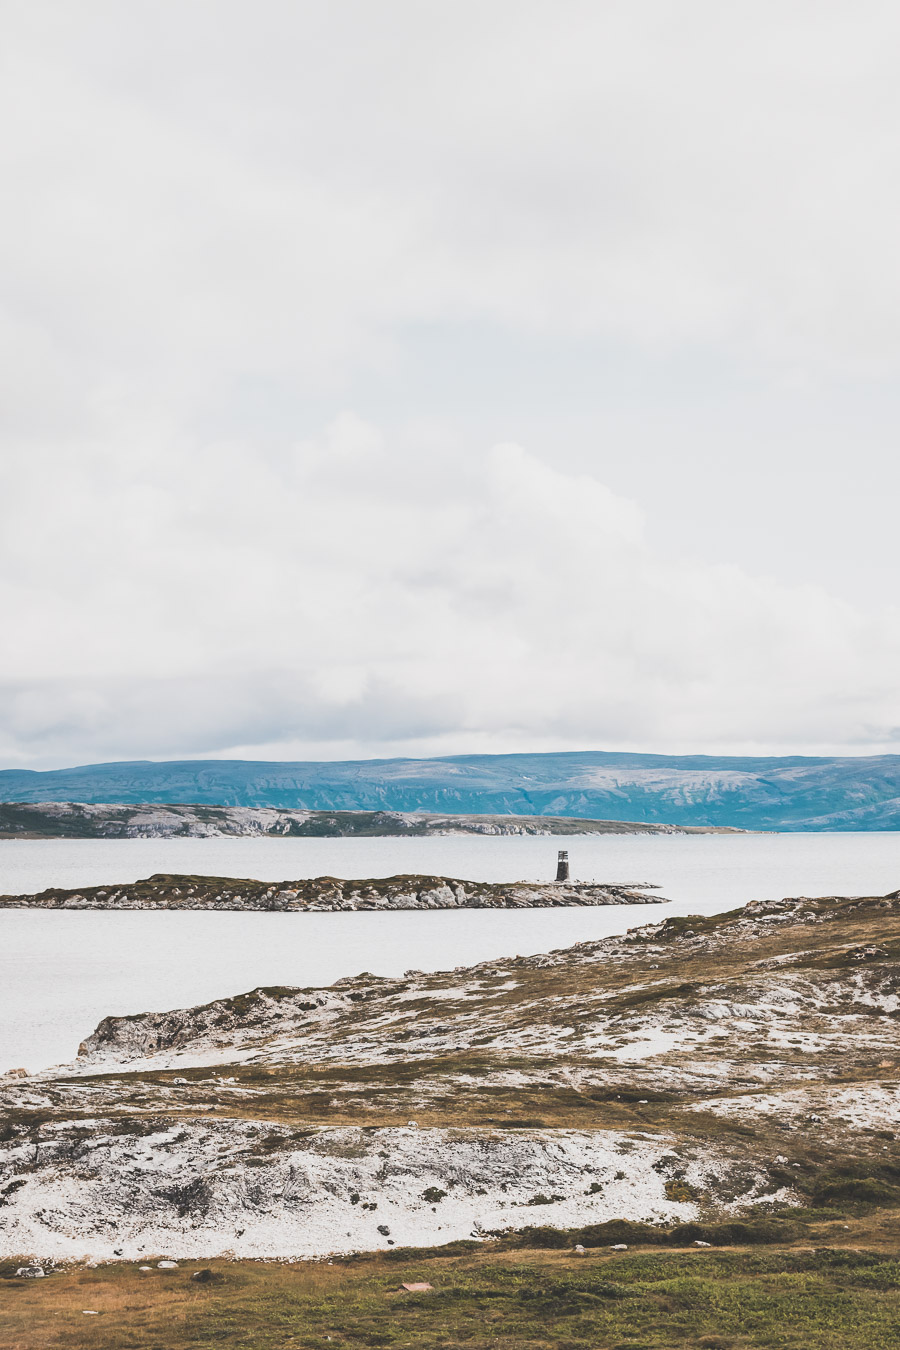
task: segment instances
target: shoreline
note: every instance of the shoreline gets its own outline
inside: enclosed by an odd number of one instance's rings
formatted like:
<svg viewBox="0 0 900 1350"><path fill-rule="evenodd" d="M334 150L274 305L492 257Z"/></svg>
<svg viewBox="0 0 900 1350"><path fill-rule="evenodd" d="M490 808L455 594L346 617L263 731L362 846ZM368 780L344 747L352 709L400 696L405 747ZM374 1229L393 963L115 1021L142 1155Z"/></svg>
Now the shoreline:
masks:
<svg viewBox="0 0 900 1350"><path fill-rule="evenodd" d="M640 835L743 834L755 831L725 826L679 826L663 822L644 822L545 815L442 813L227 806L184 803L85 803L63 802L0 802L0 840L37 839L320 838L412 838L467 836L498 837L587 837L595 835Z"/></svg>

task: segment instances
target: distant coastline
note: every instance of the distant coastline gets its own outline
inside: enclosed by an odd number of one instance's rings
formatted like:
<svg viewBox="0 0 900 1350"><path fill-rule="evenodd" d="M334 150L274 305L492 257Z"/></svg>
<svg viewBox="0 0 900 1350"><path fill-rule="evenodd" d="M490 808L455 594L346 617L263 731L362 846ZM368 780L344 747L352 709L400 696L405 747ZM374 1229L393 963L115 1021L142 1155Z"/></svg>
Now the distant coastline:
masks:
<svg viewBox="0 0 900 1350"><path fill-rule="evenodd" d="M900 829L900 755L845 757L676 756L587 751L532 754L452 756L446 758L300 762L221 760L141 761L99 764L51 770L0 769L0 802L11 804L59 803L267 808L307 812L572 819L628 825L780 831L894 831Z"/></svg>
<svg viewBox="0 0 900 1350"><path fill-rule="evenodd" d="M513 835L674 834L743 833L728 827L681 827L668 824L582 819L578 817L407 813L379 811L317 811L182 804L88 804L72 802L0 803L0 839L54 838L141 839L243 837L420 837L458 835L509 836Z"/></svg>

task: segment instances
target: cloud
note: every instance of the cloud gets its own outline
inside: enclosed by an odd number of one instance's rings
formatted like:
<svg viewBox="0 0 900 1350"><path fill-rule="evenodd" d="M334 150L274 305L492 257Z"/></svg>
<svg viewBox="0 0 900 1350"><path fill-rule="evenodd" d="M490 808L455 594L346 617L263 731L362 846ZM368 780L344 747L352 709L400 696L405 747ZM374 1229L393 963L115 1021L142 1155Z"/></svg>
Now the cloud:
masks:
<svg viewBox="0 0 900 1350"><path fill-rule="evenodd" d="M126 9L107 0L30 0L5 15L1 167L9 205L0 218L0 356L6 376L0 396L0 604L7 640L0 664L0 752L10 763L204 753L331 754L600 745L664 749L880 747L897 739L898 617L892 609L870 613L815 586L792 587L767 574L765 523L750 567L716 565L695 524L676 554L602 469L548 433L509 444L515 407L483 438L409 414L391 377L424 333L436 337L426 367L471 412L502 362L504 333L549 344L606 343L605 384L616 382L623 353L648 352L632 401L609 417L626 444L635 400L653 433L647 464L675 456L690 434L648 414L661 385L640 383L658 353L693 356L769 371L773 381L840 386L873 373L893 377L900 362L900 202L892 169L900 150L900 92L894 68L900 13L888 3L634 3L593 5L574 0L423 5L417 0L296 5L282 0L133 0ZM477 378L461 379L453 359L470 331L489 335ZM836 515L859 486L841 434ZM703 488L680 468L669 521ZM709 454L753 459L755 427ZM743 521L744 504L719 496L710 509ZM790 492L802 504L813 465L801 464ZM781 493L788 476L776 465L763 498ZM617 440L592 457L609 463L624 453ZM581 386L603 384L587 359Z"/></svg>
<svg viewBox="0 0 900 1350"><path fill-rule="evenodd" d="M34 0L8 16L4 122L17 130L6 142L4 178L12 205L0 223L5 256L17 259L6 320L22 340L22 359L60 368L58 400L69 398L80 374L89 407L128 397L192 408L240 377L327 382L355 361L378 366L397 326L479 319L553 334L600 333L651 345L726 340L788 367L895 369L900 355L900 271L895 246L900 210L892 167L900 150L900 99L892 59L900 29L897 7L879 2L779 5L769 0L725 6L701 0L674 9L666 0L597 6L574 0L486 6L462 0L449 11L404 0L374 6L346 0L321 8L264 0L256 5L134 0L127 14L104 0L84 0L77 15L54 0Z"/></svg>
<svg viewBox="0 0 900 1350"><path fill-rule="evenodd" d="M7 762L239 753L308 754L448 752L479 746L648 746L670 748L881 746L899 721L900 617L891 611L872 618L814 588L793 588L731 568L673 560L656 552L637 507L588 475L567 475L509 443L480 456L455 445L421 455L414 438L394 446L356 416L344 413L318 438L265 458L241 443L156 446L152 456L123 457L120 446L93 446L51 481L39 458L23 460L4 498L4 621L19 637L3 658L0 733Z"/></svg>

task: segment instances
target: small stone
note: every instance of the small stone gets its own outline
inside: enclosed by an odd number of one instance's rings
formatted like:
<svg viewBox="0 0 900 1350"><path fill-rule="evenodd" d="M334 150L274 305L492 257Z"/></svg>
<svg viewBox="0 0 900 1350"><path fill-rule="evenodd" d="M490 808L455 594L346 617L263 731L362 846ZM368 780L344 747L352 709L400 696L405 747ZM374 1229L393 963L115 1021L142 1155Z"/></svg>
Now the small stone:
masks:
<svg viewBox="0 0 900 1350"><path fill-rule="evenodd" d="M145 1273L152 1273L153 1268L151 1266L143 1265L138 1268L140 1272Z"/></svg>
<svg viewBox="0 0 900 1350"><path fill-rule="evenodd" d="M708 1242L701 1240L695 1240L693 1244L694 1246L704 1248L709 1248L712 1244Z"/></svg>
<svg viewBox="0 0 900 1350"><path fill-rule="evenodd" d="M204 1283L211 1282L221 1277L217 1276L213 1271L207 1268L203 1268L193 1273L190 1278L193 1282Z"/></svg>
<svg viewBox="0 0 900 1350"><path fill-rule="evenodd" d="M163 1270L174 1270L179 1268L177 1262L169 1260L161 1260L157 1262L157 1268Z"/></svg>
<svg viewBox="0 0 900 1350"><path fill-rule="evenodd" d="M45 1278L45 1272L43 1268L37 1265L30 1265L17 1268L15 1273L17 1278Z"/></svg>
<svg viewBox="0 0 900 1350"><path fill-rule="evenodd" d="M627 1244L613 1244L610 1248L610 1250L617 1251L627 1251L628 1249Z"/></svg>
<svg viewBox="0 0 900 1350"><path fill-rule="evenodd" d="M84 1315L99 1315L99 1312L96 1310L82 1310Z"/></svg>
<svg viewBox="0 0 900 1350"><path fill-rule="evenodd" d="M574 1248L575 1253L581 1255L585 1255L585 1250L584 1245L576 1244Z"/></svg>
<svg viewBox="0 0 900 1350"><path fill-rule="evenodd" d="M377 1226L377 1231L384 1236L388 1236L390 1233L390 1228L386 1225L382 1224Z"/></svg>

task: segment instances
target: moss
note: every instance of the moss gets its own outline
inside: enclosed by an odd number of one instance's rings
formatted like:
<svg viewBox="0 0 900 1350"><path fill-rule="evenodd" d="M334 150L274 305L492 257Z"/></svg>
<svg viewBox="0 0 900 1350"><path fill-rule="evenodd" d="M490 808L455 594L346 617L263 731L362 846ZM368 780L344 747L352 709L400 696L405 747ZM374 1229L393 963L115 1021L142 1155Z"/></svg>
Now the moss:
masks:
<svg viewBox="0 0 900 1350"><path fill-rule="evenodd" d="M802 1234L804 1229L797 1223L782 1219L765 1217L721 1223L690 1223L671 1226L653 1225L621 1219L569 1229L546 1227L530 1227L501 1235L499 1241L502 1249L539 1248L571 1248L578 1245L588 1248L609 1248L618 1244L629 1246L685 1246L701 1241L717 1246L769 1245L790 1242Z"/></svg>
<svg viewBox="0 0 900 1350"><path fill-rule="evenodd" d="M479 1252L484 1246L483 1241L472 1239L458 1239L438 1246L422 1249L405 1247L399 1248L383 1253L383 1259L390 1262L401 1262L411 1260L427 1261ZM348 1263L366 1263L372 1259L367 1255L362 1254L343 1259Z"/></svg>
<svg viewBox="0 0 900 1350"><path fill-rule="evenodd" d="M662 943L681 939L688 934L699 935L706 935L735 923L744 917L743 909L736 909L713 915L694 915L678 916L665 919L659 929L650 936L641 937L640 932L634 936L636 940L648 940Z"/></svg>
<svg viewBox="0 0 900 1350"><path fill-rule="evenodd" d="M802 968L829 970L844 970L870 966L874 964L884 964L890 974L896 974L896 964L900 958L900 940L887 938L874 943L860 944L855 943L822 953L802 953L790 964L796 968Z"/></svg>
<svg viewBox="0 0 900 1350"><path fill-rule="evenodd" d="M849 1203L871 1205L900 1205L900 1189L875 1177L837 1177L832 1179L822 1178L818 1180L812 1192L812 1198L815 1204L825 1205Z"/></svg>
<svg viewBox="0 0 900 1350"><path fill-rule="evenodd" d="M684 1180L676 1179L670 1179L665 1182L664 1190L667 1199L672 1202L681 1203L695 1202L700 1198L698 1192Z"/></svg>
<svg viewBox="0 0 900 1350"><path fill-rule="evenodd" d="M675 999L694 999L701 993L697 984L686 982L675 984L662 984L621 994L615 999L615 1008L638 1008L652 1003Z"/></svg>
<svg viewBox="0 0 900 1350"><path fill-rule="evenodd" d="M592 1101L605 1103L620 1102L630 1104L649 1104L670 1103L679 1100L677 1093L655 1090L641 1086L634 1088L621 1084L613 1084L597 1088L591 1088L583 1094Z"/></svg>
<svg viewBox="0 0 900 1350"><path fill-rule="evenodd" d="M281 986L259 987L249 992L219 1001L223 1010L234 1017L244 1018L268 1002L280 1002L295 997L300 991L297 987ZM314 1001L298 1005L299 1010L311 1010L319 1006Z"/></svg>

